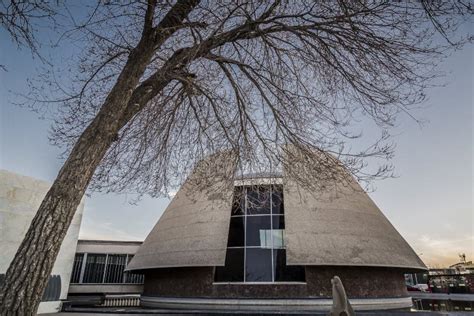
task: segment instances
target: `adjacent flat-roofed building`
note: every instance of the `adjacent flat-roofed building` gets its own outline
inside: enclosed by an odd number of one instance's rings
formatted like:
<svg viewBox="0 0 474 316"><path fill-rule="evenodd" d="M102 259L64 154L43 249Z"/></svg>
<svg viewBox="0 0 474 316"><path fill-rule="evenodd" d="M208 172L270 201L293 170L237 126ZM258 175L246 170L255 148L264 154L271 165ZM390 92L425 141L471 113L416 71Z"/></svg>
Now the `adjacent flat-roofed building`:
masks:
<svg viewBox="0 0 474 316"><path fill-rule="evenodd" d="M79 240L78 242L72 270L68 294L68 300L72 305L77 304L102 304L107 297L120 295L141 294L143 290L144 275L140 274L133 274L124 270L142 243L141 241L123 241L101 240Z"/></svg>
<svg viewBox="0 0 474 316"><path fill-rule="evenodd" d="M427 270L425 265L370 198L347 173L345 185L329 184L320 192L313 192L295 180L299 174L315 170L314 165L322 161L301 161L285 164L282 174L257 175L235 178L236 158L231 152L220 152L199 163L193 172L171 202L128 266L128 270L145 274L144 291L141 298L142 307L175 308L286 310L328 310L332 303L331 278L336 275L340 277L355 310L405 309L413 305L405 286L404 273ZM296 149L290 147L287 159L291 159L290 154L299 154Z"/></svg>

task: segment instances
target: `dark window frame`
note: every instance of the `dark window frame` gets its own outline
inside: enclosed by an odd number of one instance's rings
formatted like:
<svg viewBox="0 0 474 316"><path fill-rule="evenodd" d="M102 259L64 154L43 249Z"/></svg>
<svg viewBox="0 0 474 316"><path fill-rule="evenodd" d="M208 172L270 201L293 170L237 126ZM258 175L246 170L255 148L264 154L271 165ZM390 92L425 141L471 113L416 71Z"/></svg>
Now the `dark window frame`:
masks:
<svg viewBox="0 0 474 316"><path fill-rule="evenodd" d="M226 262L224 267L215 267L214 272L214 283L237 283L256 284L279 283L306 283L305 270L305 266L286 266L286 247L284 244L284 239L285 221L283 188L281 184L265 184L267 185L249 186L235 186L234 197L231 213L231 219L234 223L229 225L229 237L226 256ZM255 240L251 243L247 242L248 232L248 219L250 218L257 223L256 217L267 217L271 220L269 224L263 225L265 237L269 234L271 238L271 242L270 247L262 244L260 237L256 237L260 240L260 245L255 245ZM244 265L243 268L243 277L240 279L233 276L221 277L226 275L226 268L230 259L227 254L234 249L243 249L243 258ZM263 191L267 191L269 200L262 199L269 208L269 212L265 211L264 207L252 206L251 213L248 210L248 199L249 189ZM246 267L249 263L247 255L251 253L255 256L259 251L256 249L262 249L261 253L269 252L269 258L266 268L269 264L269 271L261 270L258 275L258 269L253 269L262 263L257 261L251 270ZM243 226L243 234L244 240L243 244L234 242L236 233L231 230L237 220L232 219L241 217L244 221ZM276 235L280 236L278 246L274 239ZM275 202L273 198L279 198L280 201ZM278 224L274 225L275 219L278 219ZM281 230L282 232L274 234L276 230ZM258 234L262 234L262 229L260 229ZM267 276L270 271L271 279ZM274 206L277 212L273 213ZM253 277L249 281L249 275ZM277 262L284 262L281 265ZM259 226L256 224L254 228ZM250 274L248 272L254 272Z"/></svg>
<svg viewBox="0 0 474 316"><path fill-rule="evenodd" d="M134 284L144 284L144 274L137 274L126 271L122 271L121 281L112 283L105 282L107 277L107 272L108 256L126 256L125 265L124 270L134 255L133 254L115 253L107 253L77 252L75 255L75 262L77 257L82 257L80 266L73 264L70 281L70 285L77 285L84 284L91 285L106 284L110 285L117 284L129 285ZM87 282L87 280L84 280L86 269L87 257L96 255L106 255L105 267L101 274L102 275L99 282ZM78 283L77 281L76 275L79 274L79 278Z"/></svg>

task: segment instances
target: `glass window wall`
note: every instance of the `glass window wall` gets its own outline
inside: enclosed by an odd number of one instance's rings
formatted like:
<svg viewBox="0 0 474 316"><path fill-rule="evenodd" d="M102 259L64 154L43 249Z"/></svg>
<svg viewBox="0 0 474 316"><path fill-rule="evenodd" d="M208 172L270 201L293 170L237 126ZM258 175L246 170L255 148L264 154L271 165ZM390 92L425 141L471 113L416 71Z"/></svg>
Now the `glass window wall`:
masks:
<svg viewBox="0 0 474 316"><path fill-rule="evenodd" d="M283 192L281 185L268 185L266 186L249 187L244 186L236 187L234 194L234 200L231 215L225 267L216 267L215 282L305 282L304 266L286 266L286 253L284 241L285 224L284 215Z"/></svg>
<svg viewBox="0 0 474 316"><path fill-rule="evenodd" d="M71 283L76 284L108 284L125 284L123 283L140 284L144 282L144 274L134 274L124 271L127 265L130 261L133 255L123 254L108 254L86 253L76 253L71 276Z"/></svg>

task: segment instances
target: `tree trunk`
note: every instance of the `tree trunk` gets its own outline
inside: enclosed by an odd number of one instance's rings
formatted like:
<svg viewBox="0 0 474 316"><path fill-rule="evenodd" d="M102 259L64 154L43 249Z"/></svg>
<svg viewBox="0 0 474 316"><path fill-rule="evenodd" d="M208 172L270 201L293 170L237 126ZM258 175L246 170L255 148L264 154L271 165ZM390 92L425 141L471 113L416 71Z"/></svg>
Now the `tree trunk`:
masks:
<svg viewBox="0 0 474 316"><path fill-rule="evenodd" d="M99 113L79 138L67 160L60 171L56 179L43 200L16 254L7 271L4 283L0 293L0 315L35 315L62 242L65 236L77 208L98 165L112 143L120 129L125 123L122 118L133 91L153 54L153 41L145 35L130 55L126 64L114 87L106 100Z"/></svg>

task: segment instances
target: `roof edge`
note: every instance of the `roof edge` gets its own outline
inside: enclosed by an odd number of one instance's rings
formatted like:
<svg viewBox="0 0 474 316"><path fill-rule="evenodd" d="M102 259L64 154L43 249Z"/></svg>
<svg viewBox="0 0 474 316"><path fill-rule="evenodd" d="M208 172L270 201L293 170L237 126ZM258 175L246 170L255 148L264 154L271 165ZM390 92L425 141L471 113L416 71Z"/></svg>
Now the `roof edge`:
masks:
<svg viewBox="0 0 474 316"><path fill-rule="evenodd" d="M154 269L169 268L181 268L200 267L215 267L217 266L222 267L225 265L221 263L219 264L203 264L201 265L197 264L193 264L185 265L187 264L175 265L162 265L152 266L148 266L137 268L130 268L126 267L124 271L138 271Z"/></svg>
<svg viewBox="0 0 474 316"><path fill-rule="evenodd" d="M120 240L107 240L89 239L80 239L79 238L78 243L93 243L112 244L141 244L144 242L142 241L134 241L124 240L126 241Z"/></svg>
<svg viewBox="0 0 474 316"><path fill-rule="evenodd" d="M325 264L303 263L287 263L288 266L299 265L314 267L362 267L385 268L392 268L407 269L411 271L415 270L420 271L426 271L430 270L426 267L416 266L390 265L374 264ZM204 267L209 267L224 266L224 264L220 264L208 265L210 264L202 265L186 265L168 265L164 266L162 265L139 267L141 268L131 268L133 269L126 268L125 271L138 271L155 269L174 268Z"/></svg>

